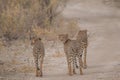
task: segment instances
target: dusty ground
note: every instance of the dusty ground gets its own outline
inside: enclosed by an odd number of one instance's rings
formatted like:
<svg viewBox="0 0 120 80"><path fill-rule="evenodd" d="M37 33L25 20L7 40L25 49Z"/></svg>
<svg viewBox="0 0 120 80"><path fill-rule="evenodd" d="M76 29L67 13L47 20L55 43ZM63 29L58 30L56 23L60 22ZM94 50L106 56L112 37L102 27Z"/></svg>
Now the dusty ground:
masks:
<svg viewBox="0 0 120 80"><path fill-rule="evenodd" d="M120 80L120 37L120 22L119 24L120 18L120 13L118 9L110 7L105 6L102 4L96 2L92 2L93 1L91 0L91 2L85 2L80 3L79 1L77 2L74 1L74 2L69 3L69 4L64 11L63 14L66 18L67 19L78 19L79 25L82 29L88 29L88 32L90 36L89 39L88 54L87 56L88 68L84 70L84 74L83 76L79 75L79 70L77 70L77 74L73 76L68 76L67 73L67 67L66 60L64 55L58 55L60 57L56 57L57 55L55 55L56 50L53 49L55 48L62 53L64 51L61 51L62 45L60 46L57 45L59 44L54 45L50 45L54 47L52 49L48 49L46 50L47 54L45 58L44 67L44 74L43 78L36 78L34 74L35 73L28 73L26 72L22 73L18 73L13 71L8 72L1 72L0 76L0 80ZM29 54L29 59L30 60L26 61L28 63L29 61L33 61L32 55L31 53L27 53L32 51L25 50L26 54L24 53L21 53L26 56L25 59L28 58L28 56L27 54ZM5 56L0 55L1 59L0 60L2 60L4 61ZM31 62L30 63L26 65L33 66L33 64L35 63ZM16 59L23 60L20 56ZM1 66L0 70L2 71L2 67L5 67L1 65ZM30 46L27 47L30 48Z"/></svg>

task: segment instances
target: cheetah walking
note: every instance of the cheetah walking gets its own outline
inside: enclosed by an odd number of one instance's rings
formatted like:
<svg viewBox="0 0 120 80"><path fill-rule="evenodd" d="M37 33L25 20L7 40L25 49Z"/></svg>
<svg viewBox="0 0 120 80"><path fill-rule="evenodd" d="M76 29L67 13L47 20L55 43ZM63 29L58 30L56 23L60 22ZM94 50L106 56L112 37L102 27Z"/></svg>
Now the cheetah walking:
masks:
<svg viewBox="0 0 120 80"><path fill-rule="evenodd" d="M81 76L83 74L82 69L83 65L82 58L83 50L84 48L83 47L84 43L82 42L78 42L77 40L73 40L69 39L67 34L60 34L59 36L59 40L63 42L64 44L64 49L66 56L68 65L68 69L69 73L70 76L76 73L75 70L76 57L77 58L78 58L79 64L80 68L79 66Z"/></svg>
<svg viewBox="0 0 120 80"><path fill-rule="evenodd" d="M42 66L45 53L44 50L44 46L41 40L41 38L33 38L31 42L31 45L33 45L33 54L35 62L36 72L36 77L42 77Z"/></svg>
<svg viewBox="0 0 120 80"><path fill-rule="evenodd" d="M78 42L82 43L80 42L84 43L83 48L84 46L84 55L83 53L84 57L84 62L83 66L85 70L87 67L86 59L87 53L88 40L87 30L80 30L78 33L77 38Z"/></svg>

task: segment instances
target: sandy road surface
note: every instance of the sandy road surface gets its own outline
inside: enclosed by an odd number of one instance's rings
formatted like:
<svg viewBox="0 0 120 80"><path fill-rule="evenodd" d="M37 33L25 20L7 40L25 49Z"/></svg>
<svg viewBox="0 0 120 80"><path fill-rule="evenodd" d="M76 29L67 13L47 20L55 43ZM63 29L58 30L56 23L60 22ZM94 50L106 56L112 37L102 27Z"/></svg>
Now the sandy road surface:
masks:
<svg viewBox="0 0 120 80"><path fill-rule="evenodd" d="M64 16L68 19L78 19L79 21L79 26L83 29L88 29L88 31L90 35L89 40L88 53L87 57L88 65L88 69L85 69L84 71L84 75L82 76L79 75L79 70L77 70L77 74L73 76L68 76L67 73L67 68L66 61L65 57L55 58L53 58L48 55L46 58L45 62L46 64L49 63L48 65L45 65L43 78L36 78L33 73L29 74L22 73L18 74L11 73L8 75L4 75L0 77L0 80L120 80L120 14L119 10L112 8L111 8L104 6L101 4L96 5L96 3L87 4L89 3L87 3L71 2L66 8L63 13ZM47 59L48 57L49 59L49 60Z"/></svg>

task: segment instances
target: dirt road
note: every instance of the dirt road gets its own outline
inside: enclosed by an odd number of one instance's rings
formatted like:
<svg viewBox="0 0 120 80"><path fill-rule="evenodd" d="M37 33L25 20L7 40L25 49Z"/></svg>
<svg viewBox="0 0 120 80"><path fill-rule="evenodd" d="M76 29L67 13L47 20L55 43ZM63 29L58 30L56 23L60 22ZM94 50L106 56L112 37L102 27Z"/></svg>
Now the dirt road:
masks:
<svg viewBox="0 0 120 80"><path fill-rule="evenodd" d="M33 73L27 74L29 73L12 74L11 72L10 74L5 76L5 75L0 77L0 80L120 80L120 11L115 8L108 7L102 4L96 2L92 2L92 0L89 5L88 3L90 2L75 2L75 1L69 3L63 13L64 16L68 19L78 19L80 28L84 29L88 29L89 37L89 42L87 58L88 68L83 71L84 73L84 75L79 75L79 70L77 70L77 74L73 76L68 76L67 72L67 68L66 61L65 57L63 56L59 58L55 58L51 57L49 53L48 54L47 52L48 56L46 56L44 72L44 74L43 78L36 78Z"/></svg>

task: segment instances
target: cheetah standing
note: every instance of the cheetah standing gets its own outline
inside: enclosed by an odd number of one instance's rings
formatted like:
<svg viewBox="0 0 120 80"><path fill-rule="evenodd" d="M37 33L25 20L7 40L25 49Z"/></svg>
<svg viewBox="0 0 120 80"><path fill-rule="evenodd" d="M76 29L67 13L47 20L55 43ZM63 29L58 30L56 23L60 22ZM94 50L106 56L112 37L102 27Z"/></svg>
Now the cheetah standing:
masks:
<svg viewBox="0 0 120 80"><path fill-rule="evenodd" d="M36 72L36 77L42 77L42 66L45 53L44 48L44 46L41 40L41 38L32 38L31 45L33 45L33 54L35 62Z"/></svg>
<svg viewBox="0 0 120 80"><path fill-rule="evenodd" d="M82 43L80 42L84 43L83 48L84 46L84 65L83 66L86 70L87 66L86 60L87 52L88 40L87 30L80 30L78 33L77 38L78 42Z"/></svg>
<svg viewBox="0 0 120 80"><path fill-rule="evenodd" d="M61 40L64 44L64 49L66 56L68 65L68 69L69 73L70 76L76 73L75 70L75 66L76 58L78 58L79 62L79 66L81 67L79 67L81 76L83 74L82 69L83 65L82 58L83 49L85 49L83 47L84 43L83 42L79 42L76 40L71 40L69 39L67 34L60 34L59 36L59 40Z"/></svg>

